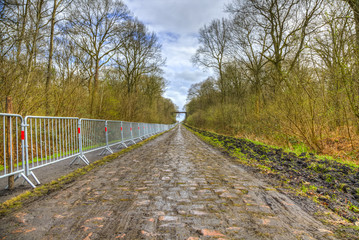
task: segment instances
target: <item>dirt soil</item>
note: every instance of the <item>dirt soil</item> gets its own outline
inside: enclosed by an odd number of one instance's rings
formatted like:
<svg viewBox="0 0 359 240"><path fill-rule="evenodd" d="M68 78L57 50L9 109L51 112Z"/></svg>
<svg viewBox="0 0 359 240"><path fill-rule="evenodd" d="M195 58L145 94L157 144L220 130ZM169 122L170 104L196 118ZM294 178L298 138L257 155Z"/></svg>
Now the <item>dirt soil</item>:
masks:
<svg viewBox="0 0 359 240"><path fill-rule="evenodd" d="M0 218L0 239L168 239L306 239L334 239L333 228L324 225L284 194L279 192L271 185L250 174L231 158L206 144L181 125L173 130L101 167L83 176L60 191L53 192L25 205L19 210Z"/></svg>
<svg viewBox="0 0 359 240"><path fill-rule="evenodd" d="M246 158L252 162L260 164L269 168L275 172L271 177L284 179L288 185L296 188L300 188L309 196L313 197L322 204L350 221L359 224L359 173L358 169L352 168L348 165L331 160L325 159L319 159L313 154L305 152L299 155L291 152L286 152L280 148L274 148L254 143L245 139L235 138L221 135L193 128L191 129L207 137L210 137L212 141L220 143L226 150L243 154Z"/></svg>

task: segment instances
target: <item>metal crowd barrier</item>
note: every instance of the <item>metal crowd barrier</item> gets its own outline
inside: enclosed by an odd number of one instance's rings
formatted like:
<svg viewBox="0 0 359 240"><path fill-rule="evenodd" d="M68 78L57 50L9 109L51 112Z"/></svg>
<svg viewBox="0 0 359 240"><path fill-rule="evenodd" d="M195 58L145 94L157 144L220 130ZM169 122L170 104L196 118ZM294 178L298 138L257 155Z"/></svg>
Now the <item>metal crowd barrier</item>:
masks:
<svg viewBox="0 0 359 240"><path fill-rule="evenodd" d="M3 178L15 175L19 175L15 178L23 177L30 185L34 187L32 183L26 175L25 148L25 132L24 127L23 120L22 116L15 114L10 114L0 113L0 178Z"/></svg>
<svg viewBox="0 0 359 240"><path fill-rule="evenodd" d="M95 151L102 150L100 155L107 153L113 153L111 147L117 146L121 146L127 147L130 142L134 144L160 132L173 128L175 124L170 125L101 120L95 119L85 119L62 117L32 116L27 116L23 119L21 115L0 113L0 178L16 175L16 180L22 177L35 189L35 185L30 181L29 176L32 176L36 183L40 184L33 170L71 158L74 158L70 164L81 160L87 165L90 163L84 154Z"/></svg>
<svg viewBox="0 0 359 240"><path fill-rule="evenodd" d="M140 127L139 123L132 123L132 127L133 127L132 129L133 133L133 137L134 141L137 140L142 140L140 134Z"/></svg>
<svg viewBox="0 0 359 240"><path fill-rule="evenodd" d="M123 128L123 122L121 121L107 121L107 125L108 129L107 134L108 132L108 145L109 147L116 146L120 147L121 145L127 147L127 146L124 142L124 138L123 133L124 135Z"/></svg>
<svg viewBox="0 0 359 240"><path fill-rule="evenodd" d="M25 150L26 172L27 176L32 176L39 185L40 183L32 171L35 169L42 167L77 156L80 154L78 141L77 130L78 118L45 117L35 116L28 116L24 118L25 128Z"/></svg>

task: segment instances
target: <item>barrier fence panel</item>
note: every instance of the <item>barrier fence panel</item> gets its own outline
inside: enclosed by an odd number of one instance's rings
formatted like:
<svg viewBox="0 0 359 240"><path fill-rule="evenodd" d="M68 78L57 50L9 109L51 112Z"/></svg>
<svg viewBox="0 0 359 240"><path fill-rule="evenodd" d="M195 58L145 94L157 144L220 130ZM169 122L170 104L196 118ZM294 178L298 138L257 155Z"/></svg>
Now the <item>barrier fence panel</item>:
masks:
<svg viewBox="0 0 359 240"><path fill-rule="evenodd" d="M15 180L22 176L35 189L35 185L27 177L32 176L37 183L41 184L33 173L33 170L70 158L74 158L71 164L79 159L88 164L90 164L84 154L102 149L101 155L106 152L113 153L110 146L121 145L127 147L126 142L131 142L136 144L135 140L142 140L148 137L172 128L177 124L171 125L102 120L92 119L84 119L64 117L27 116L23 119L21 115L0 113L0 178L8 177L13 175L17 175Z"/></svg>
<svg viewBox="0 0 359 240"><path fill-rule="evenodd" d="M123 142L123 140L122 121L107 121L108 133L108 141L109 147L111 146L120 145L124 145L126 148L127 146L121 142Z"/></svg>
<svg viewBox="0 0 359 240"><path fill-rule="evenodd" d="M132 130L132 123L128 122L122 122L123 139L124 142L128 142L130 141L134 143L136 142L133 141Z"/></svg>
<svg viewBox="0 0 359 240"><path fill-rule="evenodd" d="M30 180L25 176L26 167L24 146L25 144L25 132L24 127L23 120L22 116L15 114L10 114L0 113L0 178L3 178L15 175L19 175L15 178L23 177L30 185L34 187Z"/></svg>
<svg viewBox="0 0 359 240"><path fill-rule="evenodd" d="M32 170L79 155L79 149L78 138L76 130L77 128L78 118L45 117L37 116L27 116L24 121L25 123L25 140L26 142L25 149L27 169L26 176L32 175L37 183L40 183L32 172Z"/></svg>
<svg viewBox="0 0 359 240"><path fill-rule="evenodd" d="M106 141L106 120L88 119L80 119L82 142L82 151L83 153L87 153L95 151L102 149L106 149L107 146Z"/></svg>

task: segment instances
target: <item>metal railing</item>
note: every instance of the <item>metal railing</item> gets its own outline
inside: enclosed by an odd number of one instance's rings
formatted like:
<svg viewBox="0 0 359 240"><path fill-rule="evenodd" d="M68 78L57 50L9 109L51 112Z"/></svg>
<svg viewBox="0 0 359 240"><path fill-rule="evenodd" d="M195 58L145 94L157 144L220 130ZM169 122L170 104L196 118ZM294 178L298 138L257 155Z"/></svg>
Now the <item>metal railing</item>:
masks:
<svg viewBox="0 0 359 240"><path fill-rule="evenodd" d="M26 166L25 157L25 135L24 122L22 116L15 114L9 114L1 113L0 116L0 178L11 177L9 176L18 175L17 178L22 177L34 187L34 186L31 182L27 177L25 173Z"/></svg>
<svg viewBox="0 0 359 240"><path fill-rule="evenodd" d="M78 118L65 118L57 117L35 116L28 116L24 118L25 134L25 151L26 173L27 177L31 175L38 184L41 184L33 172L33 170L61 161L77 156L80 153L77 132Z"/></svg>
<svg viewBox="0 0 359 240"><path fill-rule="evenodd" d="M148 137L173 128L176 124L155 124L94 119L84 119L64 117L32 116L26 116L24 119L21 115L0 113L0 178L3 178L16 175L15 181L21 177L26 181L35 189L35 185L29 179L30 175L35 180L36 184L40 184L40 182L33 172L33 170L68 159L73 158L70 165L77 161L82 161L87 165L90 163L85 154L96 151L102 150L100 154L113 153L112 147L120 148L121 146L128 147L129 144L135 144L143 140Z"/></svg>

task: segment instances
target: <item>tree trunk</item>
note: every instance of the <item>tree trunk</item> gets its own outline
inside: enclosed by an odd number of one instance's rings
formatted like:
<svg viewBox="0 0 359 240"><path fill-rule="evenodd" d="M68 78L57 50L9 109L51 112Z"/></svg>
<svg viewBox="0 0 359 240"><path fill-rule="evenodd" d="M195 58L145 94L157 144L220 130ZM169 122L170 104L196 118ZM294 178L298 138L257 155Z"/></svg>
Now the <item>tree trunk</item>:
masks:
<svg viewBox="0 0 359 240"><path fill-rule="evenodd" d="M27 19L28 9L29 4L30 0L27 0L25 4L25 11L23 16L21 20L21 25L20 36L18 37L17 48L16 56L16 60L19 64L20 60L20 57L22 45L22 42L24 38L25 31Z"/></svg>
<svg viewBox="0 0 359 240"><path fill-rule="evenodd" d="M53 56L53 52L54 32L55 20L57 8L57 0L54 0L53 11L52 10L51 23L50 37L49 56L47 70L46 82L45 89L45 103L46 115L50 115L50 109L49 102L51 78L52 60Z"/></svg>
<svg viewBox="0 0 359 240"><path fill-rule="evenodd" d="M8 118L6 128L6 134L7 138L6 143L6 154L7 156L6 161L5 159L8 168L8 172L11 171L12 161L11 157L12 151L10 150L15 148L14 147L10 145L13 144L10 142L11 138L11 134L10 127L11 121L9 116ZM7 96L6 99L6 111L7 113L11 113L13 112L12 103L12 98L9 96ZM8 189L10 190L14 189L14 175L8 177Z"/></svg>
<svg viewBox="0 0 359 240"><path fill-rule="evenodd" d="M95 62L95 66L94 83L91 97L90 112L91 116L93 117L93 116L96 111L96 100L98 91L98 87L99 69L99 59L96 59Z"/></svg>

